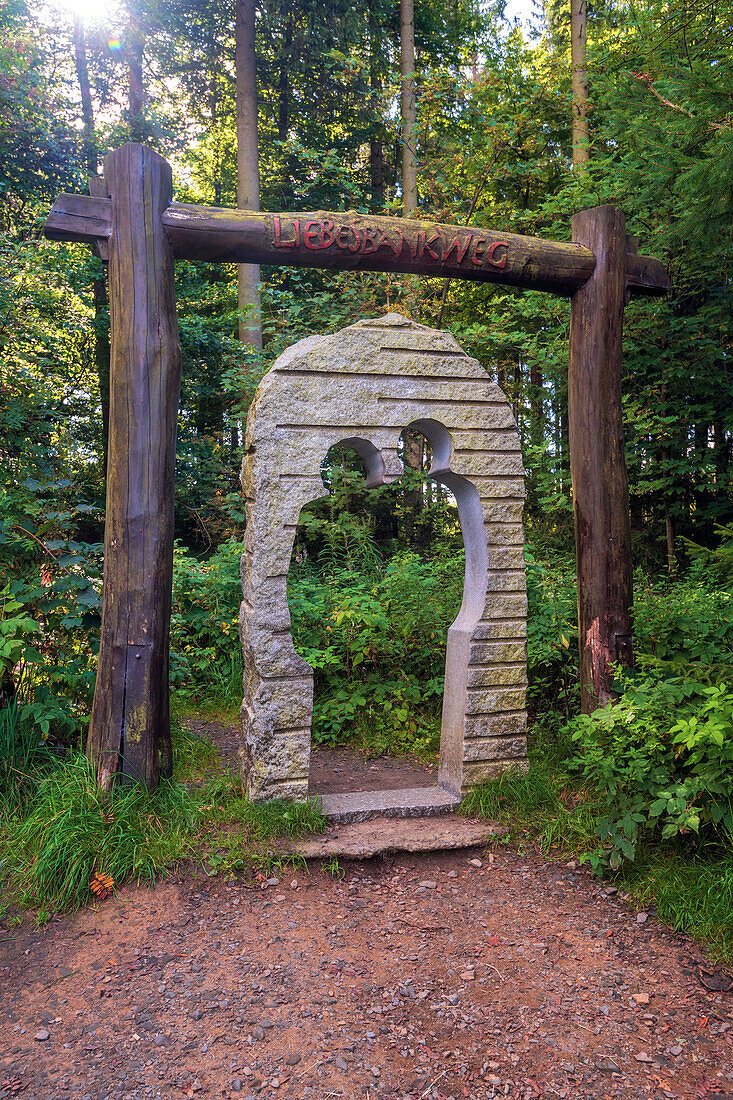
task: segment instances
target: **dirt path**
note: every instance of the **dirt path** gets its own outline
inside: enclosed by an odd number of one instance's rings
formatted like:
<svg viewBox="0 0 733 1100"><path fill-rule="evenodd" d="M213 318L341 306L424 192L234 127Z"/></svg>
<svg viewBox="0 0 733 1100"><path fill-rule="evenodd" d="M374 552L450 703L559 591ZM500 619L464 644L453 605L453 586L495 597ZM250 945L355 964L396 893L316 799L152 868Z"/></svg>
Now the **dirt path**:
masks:
<svg viewBox="0 0 733 1100"><path fill-rule="evenodd" d="M311 794L326 794L347 791L395 790L434 785L437 781L437 768L421 764L407 758L386 757L366 758L347 748L313 748L311 755L310 782L309 786ZM183 723L196 735L205 737L216 745L228 766L235 767L239 742L237 730L220 722L188 717Z"/></svg>
<svg viewBox="0 0 733 1100"><path fill-rule="evenodd" d="M699 952L657 926L651 915L643 924L628 907L578 870L504 850L475 866L475 853L431 854L349 865L341 882L317 868L284 871L264 882L196 880L128 890L73 919L53 920L44 931L0 933L0 1096L110 1098L221 1096L283 1098L437 1098L542 1097L605 1098L733 1096L730 995L708 993L695 975Z"/></svg>
<svg viewBox="0 0 733 1100"><path fill-rule="evenodd" d="M502 849L494 855L475 851L413 855L345 864L343 879L330 877L322 867L284 868L269 878L194 879L127 890L74 918L54 919L43 931L0 929L0 1096L110 1100L203 1096L306 1100L395 1098L429 1100L556 1097L578 1100L733 1097L733 995L707 992L698 977L703 955L571 864L560 864ZM315 752L311 784L317 792L406 787L434 782L434 772L403 761L367 761L345 750ZM216 741L229 765L236 750L236 735L224 725L193 720L190 727Z"/></svg>

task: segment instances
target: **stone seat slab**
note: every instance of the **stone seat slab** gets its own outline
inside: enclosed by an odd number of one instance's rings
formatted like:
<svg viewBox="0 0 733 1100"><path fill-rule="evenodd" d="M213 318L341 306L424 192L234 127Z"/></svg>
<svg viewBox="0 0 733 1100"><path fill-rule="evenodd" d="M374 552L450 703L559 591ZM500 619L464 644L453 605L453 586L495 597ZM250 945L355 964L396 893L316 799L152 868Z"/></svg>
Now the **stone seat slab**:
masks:
<svg viewBox="0 0 733 1100"><path fill-rule="evenodd" d="M423 817L443 815L453 812L460 803L460 798L439 786L431 786L395 790L361 791L319 795L328 823L361 822L378 816L395 817Z"/></svg>

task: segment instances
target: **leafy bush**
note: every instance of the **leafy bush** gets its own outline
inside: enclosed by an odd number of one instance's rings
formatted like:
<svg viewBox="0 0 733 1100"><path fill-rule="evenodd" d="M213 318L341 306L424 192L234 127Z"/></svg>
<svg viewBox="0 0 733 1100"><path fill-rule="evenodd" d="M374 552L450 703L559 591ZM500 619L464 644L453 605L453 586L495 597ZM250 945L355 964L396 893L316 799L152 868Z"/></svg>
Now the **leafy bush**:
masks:
<svg viewBox="0 0 733 1100"><path fill-rule="evenodd" d="M733 591L717 586L714 576L702 575L696 568L687 579L662 585L637 578L634 609L635 643L640 663L673 672L683 672L713 683L722 678L730 678L733 673Z"/></svg>
<svg viewBox="0 0 733 1100"><path fill-rule="evenodd" d="M528 609L528 701L533 714L549 710L558 710L568 718L578 707L578 652L576 583L574 566L563 558L539 558L531 545L526 545L525 551Z"/></svg>
<svg viewBox="0 0 733 1100"><path fill-rule="evenodd" d="M206 561L200 561L178 545L174 554L173 599L171 625L171 683L175 686L200 691L209 699L217 697L241 699L242 677L242 663L238 632L238 620L241 600L240 561L244 546L238 542L230 541L223 544Z"/></svg>
<svg viewBox="0 0 733 1100"><path fill-rule="evenodd" d="M606 807L595 828L599 844L589 857L593 866L618 868L624 859L633 860L642 832L666 839L691 837L729 842L733 835L733 692L725 684L711 685L680 677L664 677L652 671L626 679L619 702L575 719L566 727L577 747L573 765L598 791Z"/></svg>
<svg viewBox="0 0 733 1100"><path fill-rule="evenodd" d="M460 605L464 567L463 553L455 553L438 561L404 550L392 556L383 573L353 566L323 572L308 562L291 570L289 596L295 647L316 672L313 735L315 743L335 744L356 733L365 747L376 753L386 749L434 751L439 741L439 714L442 696L447 630Z"/></svg>

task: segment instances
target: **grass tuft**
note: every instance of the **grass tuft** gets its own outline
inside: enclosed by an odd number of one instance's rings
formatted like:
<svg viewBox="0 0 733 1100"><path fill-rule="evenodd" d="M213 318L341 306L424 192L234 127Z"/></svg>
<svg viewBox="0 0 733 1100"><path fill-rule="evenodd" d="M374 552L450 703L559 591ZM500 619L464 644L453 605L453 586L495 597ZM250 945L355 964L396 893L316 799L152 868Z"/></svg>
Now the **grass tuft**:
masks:
<svg viewBox="0 0 733 1100"><path fill-rule="evenodd" d="M28 816L8 826L7 847L0 871L1 878L11 880L22 904L60 910L78 907L89 898L89 882L97 870L111 876L115 883L151 879L193 851L195 844L196 805L186 787L164 780L154 795L139 787L114 787L109 793L99 790L91 765L82 754L72 754L55 764L52 771L40 781Z"/></svg>
<svg viewBox="0 0 733 1100"><path fill-rule="evenodd" d="M0 881L4 909L13 904L40 910L47 920L49 912L75 909L91 900L90 883L108 875L116 887L126 882L150 880L176 870L185 859L211 875L241 870L278 857L262 842L323 830L325 819L319 802L251 804L245 797L238 777L228 772L196 776L196 769L218 760L214 746L178 728L174 735L175 775L194 776L194 781L163 780L153 793L140 786L118 785L106 793L97 786L92 766L83 755L74 753L51 762L46 773L34 776L35 792L28 811L6 816L0 827Z"/></svg>

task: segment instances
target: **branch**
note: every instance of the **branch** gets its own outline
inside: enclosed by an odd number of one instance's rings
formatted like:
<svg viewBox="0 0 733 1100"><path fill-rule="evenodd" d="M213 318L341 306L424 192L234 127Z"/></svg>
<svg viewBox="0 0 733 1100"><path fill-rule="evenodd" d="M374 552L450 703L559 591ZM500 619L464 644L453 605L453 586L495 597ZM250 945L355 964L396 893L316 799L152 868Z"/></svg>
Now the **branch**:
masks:
<svg viewBox="0 0 733 1100"><path fill-rule="evenodd" d="M654 87L651 78L648 73L628 72L625 74L638 81L643 84L650 90L657 100L667 107L693 120L698 119L691 111L661 95ZM731 128L729 123L711 122L706 123L709 129L716 130L722 130Z"/></svg>

